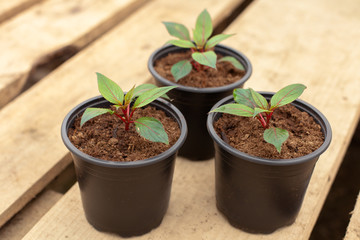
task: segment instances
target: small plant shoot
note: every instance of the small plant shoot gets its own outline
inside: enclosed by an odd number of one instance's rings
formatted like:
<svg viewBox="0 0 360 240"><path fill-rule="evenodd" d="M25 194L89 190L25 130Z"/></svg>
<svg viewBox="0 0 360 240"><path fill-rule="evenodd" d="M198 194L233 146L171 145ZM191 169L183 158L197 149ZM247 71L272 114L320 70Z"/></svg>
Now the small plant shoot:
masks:
<svg viewBox="0 0 360 240"><path fill-rule="evenodd" d="M135 86L125 94L121 88L113 81L100 73L97 73L98 89L102 96L114 106L116 110L104 108L87 108L82 116L80 126L81 127L89 120L97 116L104 114L113 114L120 118L125 125L125 130L129 130L130 124L134 124L135 128L139 135L152 142L161 142L169 145L168 136L161 122L158 119L150 117L143 117L133 120L133 115L136 110L143 107L160 97L166 97L166 93L175 87L174 86L166 87L157 87L152 84L143 84L136 87Z"/></svg>
<svg viewBox="0 0 360 240"><path fill-rule="evenodd" d="M171 22L163 22L169 34L179 39L169 40L167 43L183 48L191 49L192 55L192 59L188 60L189 59L182 60L173 65L171 69L171 72L176 82L190 73L193 68L199 71L201 71L209 67L216 69L217 56L213 50L216 45L222 41L233 35L234 34L220 34L210 37L213 32L213 28L211 18L207 10L204 9L197 18L194 31L193 29L193 39L191 39L189 30L182 24ZM244 70L243 66L235 57L227 56L220 59L219 62L230 62L236 69Z"/></svg>
<svg viewBox="0 0 360 240"><path fill-rule="evenodd" d="M290 103L297 99L302 94L306 87L302 84L293 84L283 88L273 95L269 103L261 94L260 94L251 89L234 89L233 93L234 99L236 103L222 105L211 112L219 112L231 114L246 117L252 117L257 118L265 130L263 136L265 141L275 146L278 152L281 153L281 146L287 139L289 135L288 131L280 128L270 127L270 120L275 109Z"/></svg>

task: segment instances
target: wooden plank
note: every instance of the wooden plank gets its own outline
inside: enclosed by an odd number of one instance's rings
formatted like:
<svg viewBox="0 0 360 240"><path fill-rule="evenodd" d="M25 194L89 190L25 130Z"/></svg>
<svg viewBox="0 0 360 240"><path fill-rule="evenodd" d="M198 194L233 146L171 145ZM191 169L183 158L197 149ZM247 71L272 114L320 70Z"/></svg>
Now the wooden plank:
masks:
<svg viewBox="0 0 360 240"><path fill-rule="evenodd" d="M52 190L47 190L40 194L32 201L20 212L16 215L4 226L0 230L0 239L5 240L20 239L26 235L27 233L48 210L52 208L57 201L63 196L61 193L56 192Z"/></svg>
<svg viewBox="0 0 360 240"><path fill-rule="evenodd" d="M0 1L0 23L10 18L15 16L17 14L38 3L44 0L14 0L10 1Z"/></svg>
<svg viewBox="0 0 360 240"><path fill-rule="evenodd" d="M55 150L53 154L47 150L45 142L42 142L42 136L47 134L46 124L49 128L49 122L41 127L41 123L36 121L28 111L28 118L21 115L14 114L14 110L10 110L3 109L2 114L4 120L13 117L19 119L15 121L7 122L0 130L4 135L11 127L15 132L9 133L8 137L2 136L2 146L4 150L0 160L2 167L0 171L0 180L6 182L12 182L12 184L1 187L1 192L5 192L8 194L2 194L0 202L0 226L2 225L19 210L60 172L72 161L68 158L62 158L64 154L57 155ZM54 42L59 44L59 40L54 39L57 35L63 42L68 38L66 29L75 20L81 26L93 27L94 31L89 31L84 36L75 33L82 30L72 28L71 33L68 35L79 39L71 44L79 42L84 46L86 37L88 43L97 36L101 35L101 29L96 29L96 25L101 25L103 30L108 28L115 24L121 19L127 16L145 1L119 0L121 1L108 1L106 5L99 2L82 1L79 12L75 14L75 18L67 17L67 13L61 18L62 13L61 6L69 10L76 6L71 1L66 3L59 1L46 2L42 5L36 7L40 14L48 16L42 19L34 26L30 27L26 24L29 18L36 13L33 8L12 21L1 26L0 28L10 28L8 35L12 31L11 26L18 26L16 31L22 29L30 35L37 35L28 32L26 29L36 29L38 24L40 26L48 26L47 22L57 16L62 20L56 21L52 21L52 25L59 25L59 28L54 28L53 32L60 33L53 35L47 35L47 37L36 43L35 49L41 49L44 42ZM0 82L5 79L12 81L12 74L6 75L7 71L10 73L19 71L21 73L15 75L21 77L22 73L21 66L28 65L19 58L17 62L11 62L11 56L3 54L0 57L0 65L4 64L6 71L1 70ZM10 53L21 57L29 54L28 58L37 53L32 50L26 52L26 45L13 41L0 42L1 49L8 49L1 43L18 45L18 49L8 46L15 51ZM26 108L33 106L38 105L37 100L44 101L39 98L32 103L25 99L23 107ZM26 171L36 162L40 165L36 170L32 172ZM55 14L51 19L45 11L47 6L48 7L55 10L49 11ZM42 161L39 159L47 159L48 155L51 158L55 156L56 161ZM57 129L54 128L55 134L46 140L57 139ZM20 35L17 39L27 39L26 36ZM28 159L30 155L34 158L34 162ZM22 160L25 165L18 165ZM0 101L4 100L3 95L1 95ZM43 156L39 156L42 152L46 152ZM92 25L85 24L88 20ZM41 114L47 116L46 111ZM23 128L18 126L23 124ZM14 146L18 145L19 149ZM50 130L54 126L50 126Z"/></svg>
<svg viewBox="0 0 360 240"><path fill-rule="evenodd" d="M5 194L0 194L0 227L39 191L72 160L63 157L68 153L59 136L60 125L66 113L78 103L88 98L98 94L97 89L95 71L100 72L121 83L123 89L128 89L134 84L146 81L149 77L146 64L151 52L166 42L169 37L161 21L166 20L182 21L186 24L194 24L196 16L207 4L211 3L208 8L217 23L240 2L232 0L214 0L210 2L206 0L198 1L196 6L185 5L182 0L173 1L159 0L148 4L136 12L136 14L105 37L95 42L93 46L84 50L42 81L7 105L0 112L0 162L1 166L0 171L0 192ZM178 9L173 13L167 9Z"/></svg>
<svg viewBox="0 0 360 240"><path fill-rule="evenodd" d="M318 108L327 118L332 126L333 134L332 142L329 148L320 158L315 169L301 210L296 222L292 227L279 230L268 238L279 239L290 239L292 235L296 239L308 239L348 146L359 118L360 110L360 86L359 82L360 74L357 67L360 57L360 45L356 39L360 39L360 14L359 16L360 6L356 0L347 0L340 3L336 0L298 1L270 0L272 1L259 1L255 3L235 22L226 31L239 33L228 40L229 44L243 50L249 57L254 67L254 71L250 80L246 83L246 87L251 87L258 90L276 91L287 84L299 82L308 86L301 98Z"/></svg>
<svg viewBox="0 0 360 240"><path fill-rule="evenodd" d="M360 48L356 47L360 38L359 6L356 0L346 0L341 2L333 0L301 1L271 0L254 2L234 23L226 32L238 34L225 42L248 55L254 66L254 74L246 85L259 90L276 90L285 85L300 81L309 87L301 98L314 105L326 115L333 128L333 141L327 152L321 156L315 170L299 216L292 226L281 229L270 235L254 235L245 233L230 226L216 210L214 199L214 170L212 161L196 163L179 158L176 166L172 196L169 210L161 226L149 234L133 239L225 239L287 239L308 239L309 236L350 140L359 116L360 102L358 79L360 75L356 64L360 58ZM71 235L71 239L79 239L83 237L99 239L112 239L116 236L97 232L86 223L80 205L80 197L76 186L29 232L25 239L35 239L41 236L48 236L53 239ZM147 73L136 68L138 74L124 73L103 65L99 71L119 79L137 79L128 77L133 76L143 77ZM64 71L72 69L70 67L56 72L56 76L69 76ZM110 37L102 40L104 46L112 44ZM127 49L129 43L123 40L118 46ZM96 50L88 50L89 57L82 60L86 61ZM75 74L75 80L87 75L85 74ZM92 91L96 84L83 91ZM139 60L138 67L146 63ZM160 30L155 33L162 34ZM179 9L174 15L179 14ZM130 83L125 85L130 88Z"/></svg>
<svg viewBox="0 0 360 240"><path fill-rule="evenodd" d="M10 239L20 239L25 236L30 229L34 226L49 209L53 207L56 202L75 184L76 180L74 165L71 164L59 175L40 193L32 200L19 212L4 225L0 229L0 239L5 240Z"/></svg>
<svg viewBox="0 0 360 240"><path fill-rule="evenodd" d="M344 240L356 240L360 239L360 193L359 193L354 209L352 213L352 214L349 225L348 225L346 233Z"/></svg>
<svg viewBox="0 0 360 240"><path fill-rule="evenodd" d="M52 55L61 53L61 49L72 49L73 54L91 42L120 21L141 5L147 1L143 0L115 0L105 1L93 0L73 1L49 0L36 5L14 18L0 25L0 48L3 52L0 56L0 108L7 103L20 92L32 68L43 61L49 61Z"/></svg>

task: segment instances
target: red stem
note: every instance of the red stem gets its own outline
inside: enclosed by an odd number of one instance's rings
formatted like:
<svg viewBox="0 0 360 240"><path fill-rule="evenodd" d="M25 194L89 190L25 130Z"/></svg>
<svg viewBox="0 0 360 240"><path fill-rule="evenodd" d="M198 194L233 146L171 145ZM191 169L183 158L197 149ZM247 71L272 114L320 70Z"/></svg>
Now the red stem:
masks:
<svg viewBox="0 0 360 240"><path fill-rule="evenodd" d="M270 114L266 113L266 121L267 119L266 124L269 128L269 123L272 116L273 112L269 113Z"/></svg>
<svg viewBox="0 0 360 240"><path fill-rule="evenodd" d="M126 123L126 121L123 117L116 113L113 113L118 117L125 123Z"/></svg>
<svg viewBox="0 0 360 240"><path fill-rule="evenodd" d="M260 113L257 118L258 118L258 119L263 127L266 129L268 128L268 126L266 122L261 113Z"/></svg>
<svg viewBox="0 0 360 240"><path fill-rule="evenodd" d="M128 105L126 109L121 109L123 113L124 117L124 118L119 115L115 114L119 117L120 117L125 124L125 130L129 130L129 126L131 122L132 124L132 121L130 121L130 105Z"/></svg>
<svg viewBox="0 0 360 240"><path fill-rule="evenodd" d="M200 64L196 63L198 62L192 61L191 62L191 63L196 70L199 71L200 71Z"/></svg>
<svg viewBox="0 0 360 240"><path fill-rule="evenodd" d="M131 119L136 109L135 107L131 112L130 115L129 119Z"/></svg>

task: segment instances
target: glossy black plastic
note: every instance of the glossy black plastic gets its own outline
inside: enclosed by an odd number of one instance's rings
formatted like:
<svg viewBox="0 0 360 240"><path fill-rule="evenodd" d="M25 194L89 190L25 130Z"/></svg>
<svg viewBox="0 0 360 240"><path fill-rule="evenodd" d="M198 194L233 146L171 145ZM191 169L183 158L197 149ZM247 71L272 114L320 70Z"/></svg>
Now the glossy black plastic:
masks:
<svg viewBox="0 0 360 240"><path fill-rule="evenodd" d="M177 152L185 140L187 131L186 121L180 111L167 101L160 99L155 100L151 105L166 112L166 114L177 121L181 130L181 134L177 142L168 150L154 157L148 159L131 162L121 162L107 161L95 158L83 153L74 146L70 141L67 134L68 130L73 124L75 118L81 114L88 107L108 107L110 103L100 96L86 101L71 110L64 120L61 129L61 133L64 144L70 151L74 161L77 178L79 184L83 206L87 220L91 224L98 230L106 232L113 232L125 237L140 235L146 233L159 226L167 210L169 202L174 168Z"/></svg>
<svg viewBox="0 0 360 240"><path fill-rule="evenodd" d="M155 61L173 52L187 51L181 48L175 46L169 45L155 51L151 56L148 62L148 69L153 76L158 86L177 86L177 88L172 90L168 94L174 104L184 115L188 125L188 136L183 146L178 154L192 160L205 160L214 156L214 149L212 141L206 129L206 121L207 115L213 105L221 99L231 94L234 88L240 88L249 78L252 72L252 67L250 62L245 55L231 48L220 45L215 46L215 52L219 53L225 56L233 56L241 62L245 69L245 75L235 83L220 87L210 88L201 88L189 87L177 84L166 79L161 76L155 71L154 66Z"/></svg>
<svg viewBox="0 0 360 240"><path fill-rule="evenodd" d="M302 204L305 193L315 165L319 157L329 146L332 136L331 128L329 123L325 117L315 108L309 104L301 100L296 100L293 104L297 108L310 114L321 127L325 137L324 142L317 150L308 155L302 157L291 159L265 159L249 155L241 152L233 148L224 142L216 133L213 127L213 123L223 114L219 113L213 113L209 114L207 121L208 130L214 141L215 149L216 203L219 211L223 213L230 223L232 225L245 231L253 233L270 233L283 226L291 225L295 220ZM225 104L234 102L231 95L216 103L215 108ZM269 93L260 92L269 100L274 93Z"/></svg>

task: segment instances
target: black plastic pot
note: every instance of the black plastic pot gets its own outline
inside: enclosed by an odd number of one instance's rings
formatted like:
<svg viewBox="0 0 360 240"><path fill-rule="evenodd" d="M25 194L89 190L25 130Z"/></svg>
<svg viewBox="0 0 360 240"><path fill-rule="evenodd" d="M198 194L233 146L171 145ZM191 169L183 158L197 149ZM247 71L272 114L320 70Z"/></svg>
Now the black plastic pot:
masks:
<svg viewBox="0 0 360 240"><path fill-rule="evenodd" d="M224 214L230 224L245 231L253 233L270 233L283 226L291 225L295 220L303 201L304 196L315 165L319 157L329 146L332 136L331 128L329 123L325 117L315 108L309 104L300 100L296 100L292 104L299 109L310 114L321 127L325 137L324 142L317 150L308 155L302 157L291 159L266 159L253 156L241 152L227 144L218 136L213 127L213 123L223 114L219 113L213 113L209 114L207 121L208 130L214 141L215 149L216 202L218 210ZM216 103L213 109L225 104L234 102L233 97L229 96ZM266 93L260 92L269 100L274 93Z"/></svg>
<svg viewBox="0 0 360 240"><path fill-rule="evenodd" d="M100 96L88 100L82 103L69 112L62 124L61 129L61 133L64 144L70 151L74 161L77 178L79 184L84 211L88 222L100 231L116 233L125 237L140 235L146 233L160 225L163 218L168 207L171 189L175 160L178 150L185 140L187 131L187 126L184 118L180 111L167 101L160 99L155 100L151 105L166 112L166 114L177 121L181 130L181 134L177 142L168 150L154 157L148 159L131 162L117 162L98 159L85 154L76 148L70 141L67 134L69 129L73 124L75 118L81 114L87 107L109 107L109 102Z"/></svg>
<svg viewBox="0 0 360 240"><path fill-rule="evenodd" d="M245 69L245 75L235 83L221 87L209 88L199 88L183 86L170 81L164 78L157 73L154 68L154 63L159 59L164 57L172 52L176 52L187 51L182 48L170 45L157 49L150 57L148 63L148 68L158 86L177 86L177 88L168 93L169 96L172 100L172 102L184 115L188 125L188 135L183 147L179 150L179 155L186 157L192 160L203 160L208 159L214 156L214 150L212 141L206 129L206 122L207 114L215 103L221 99L231 94L234 88L239 88L243 86L244 82L248 80L252 72L252 67L250 62L245 55L231 48L220 45L215 46L215 52L219 53L225 56L233 56L241 62Z"/></svg>

